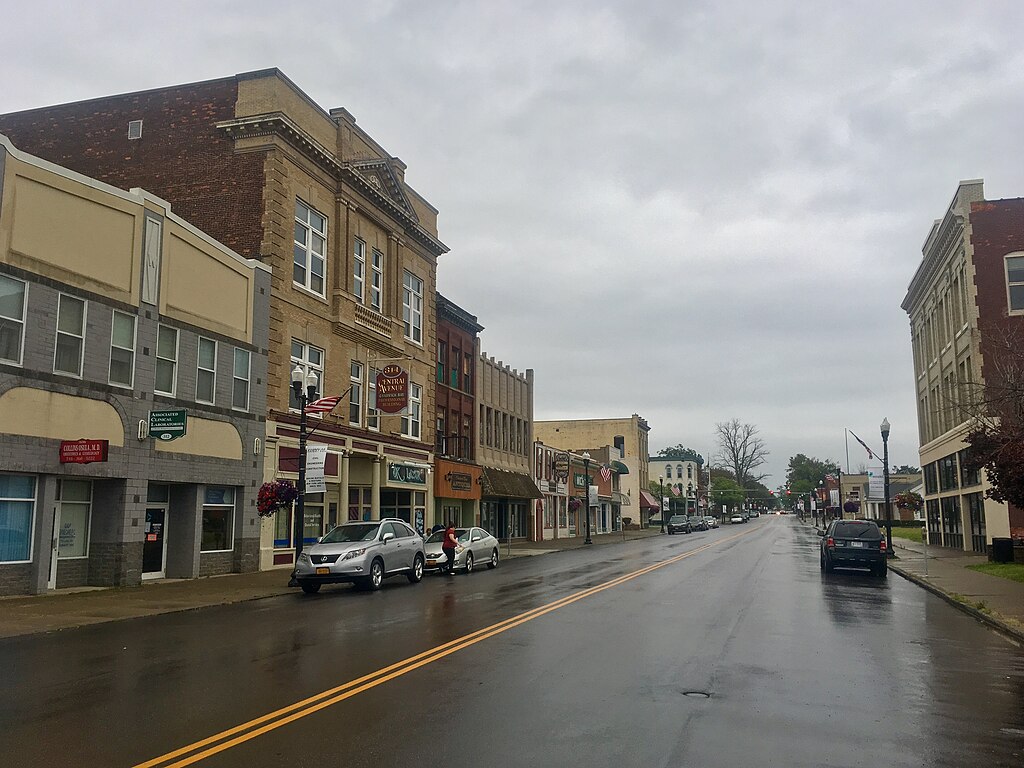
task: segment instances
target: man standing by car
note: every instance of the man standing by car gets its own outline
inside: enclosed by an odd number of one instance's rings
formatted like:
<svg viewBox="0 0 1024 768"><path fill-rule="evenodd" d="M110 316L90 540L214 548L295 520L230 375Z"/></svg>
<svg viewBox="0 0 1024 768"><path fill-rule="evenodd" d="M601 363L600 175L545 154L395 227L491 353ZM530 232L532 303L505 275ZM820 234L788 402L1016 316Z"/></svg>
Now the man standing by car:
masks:
<svg viewBox="0 0 1024 768"><path fill-rule="evenodd" d="M447 575L454 575L455 571L455 567L457 540L455 530L454 523L449 520L444 535L442 550L446 557L447 563Z"/></svg>

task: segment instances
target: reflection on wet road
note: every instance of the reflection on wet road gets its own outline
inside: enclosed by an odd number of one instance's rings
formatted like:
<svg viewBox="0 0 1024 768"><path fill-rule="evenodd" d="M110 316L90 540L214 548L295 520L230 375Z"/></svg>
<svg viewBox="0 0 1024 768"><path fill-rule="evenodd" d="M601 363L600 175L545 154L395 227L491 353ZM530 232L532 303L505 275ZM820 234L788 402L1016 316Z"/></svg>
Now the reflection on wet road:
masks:
<svg viewBox="0 0 1024 768"><path fill-rule="evenodd" d="M374 595L337 587L310 598L298 596L0 642L6 673L0 681L0 754L19 757L14 764L137 765L166 754L154 766L184 765L192 754L202 766L304 765L462 765L847 766L1019 766L1024 763L1024 652L894 573L884 580L853 571L824 574L818 568L817 537L788 518L762 519L689 536L662 537L503 563L499 569L456 578L429 577L416 587L396 580ZM219 752L172 752L216 734Z"/></svg>

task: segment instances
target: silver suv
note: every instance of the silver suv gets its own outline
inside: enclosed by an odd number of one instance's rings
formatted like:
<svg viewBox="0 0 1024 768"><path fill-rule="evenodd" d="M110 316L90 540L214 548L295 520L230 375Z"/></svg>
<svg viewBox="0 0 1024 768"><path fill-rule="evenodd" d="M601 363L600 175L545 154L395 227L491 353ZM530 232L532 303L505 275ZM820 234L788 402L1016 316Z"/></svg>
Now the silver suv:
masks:
<svg viewBox="0 0 1024 768"><path fill-rule="evenodd" d="M303 551L296 566L296 579L304 592L310 594L318 592L322 584L341 583L354 583L362 587L374 590L379 589L384 579L392 575L405 574L411 583L418 583L422 579L424 567L423 538L402 519L388 518L377 521L348 523L335 527L316 544Z"/></svg>

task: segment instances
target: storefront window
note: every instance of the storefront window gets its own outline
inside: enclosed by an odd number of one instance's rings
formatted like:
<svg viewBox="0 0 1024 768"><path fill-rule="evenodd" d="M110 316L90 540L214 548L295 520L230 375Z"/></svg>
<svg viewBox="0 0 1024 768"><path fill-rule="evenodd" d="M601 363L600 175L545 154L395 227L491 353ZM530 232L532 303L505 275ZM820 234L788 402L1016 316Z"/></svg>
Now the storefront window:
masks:
<svg viewBox="0 0 1024 768"><path fill-rule="evenodd" d="M274 548L291 548L292 544L292 506L279 508L276 512L274 519Z"/></svg>
<svg viewBox="0 0 1024 768"><path fill-rule="evenodd" d="M91 514L92 482L83 480L64 479L59 481L58 492L59 512L58 557L62 559L87 557Z"/></svg>
<svg viewBox="0 0 1024 768"><path fill-rule="evenodd" d="M206 488L202 516L201 552L231 551L233 544L234 488L210 486Z"/></svg>
<svg viewBox="0 0 1024 768"><path fill-rule="evenodd" d="M316 543L317 539L323 535L324 493L304 494L304 500L303 521L304 527L303 540L304 544Z"/></svg>
<svg viewBox="0 0 1024 768"><path fill-rule="evenodd" d="M350 487L349 492L348 521L367 521L371 519L372 489L366 488Z"/></svg>
<svg viewBox="0 0 1024 768"><path fill-rule="evenodd" d="M31 544L34 525L35 478L31 476L9 475L0 474L0 562L25 562L31 559Z"/></svg>

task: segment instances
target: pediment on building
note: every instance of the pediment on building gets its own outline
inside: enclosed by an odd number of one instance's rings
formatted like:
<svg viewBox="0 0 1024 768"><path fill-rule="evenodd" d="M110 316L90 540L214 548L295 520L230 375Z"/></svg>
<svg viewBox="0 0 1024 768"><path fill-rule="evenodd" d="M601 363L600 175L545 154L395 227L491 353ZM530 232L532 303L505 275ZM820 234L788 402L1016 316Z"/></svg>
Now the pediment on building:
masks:
<svg viewBox="0 0 1024 768"><path fill-rule="evenodd" d="M404 191L402 183L389 163L382 159L351 162L350 167L355 174L377 193L386 197L394 204L415 220L418 218Z"/></svg>

